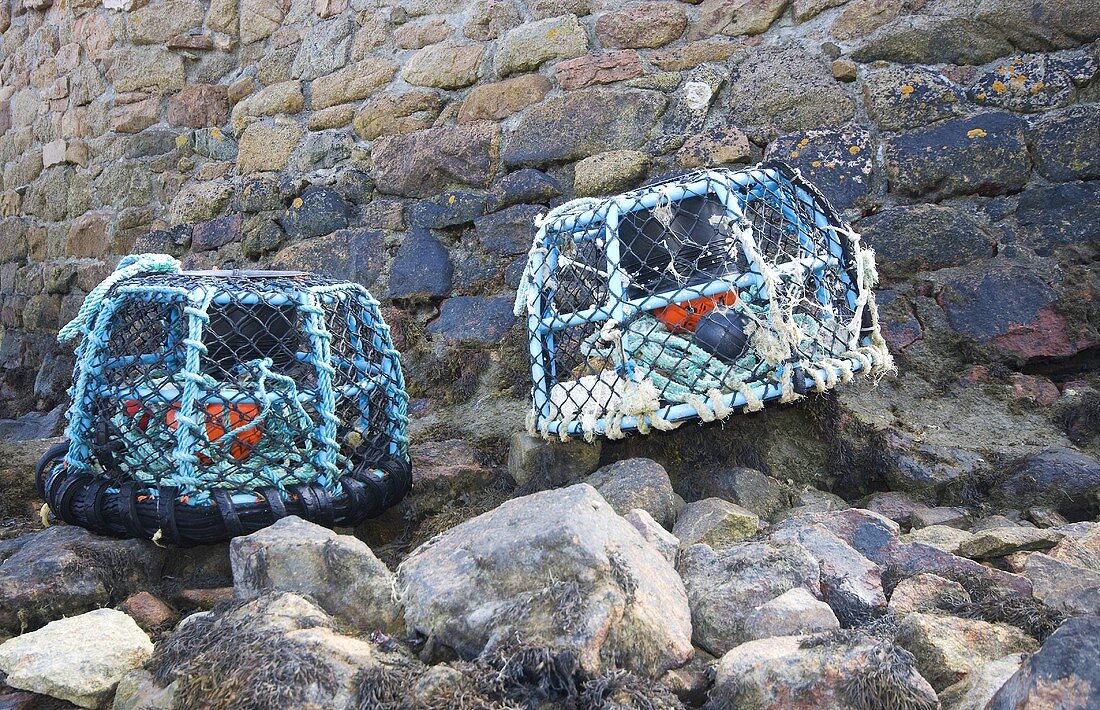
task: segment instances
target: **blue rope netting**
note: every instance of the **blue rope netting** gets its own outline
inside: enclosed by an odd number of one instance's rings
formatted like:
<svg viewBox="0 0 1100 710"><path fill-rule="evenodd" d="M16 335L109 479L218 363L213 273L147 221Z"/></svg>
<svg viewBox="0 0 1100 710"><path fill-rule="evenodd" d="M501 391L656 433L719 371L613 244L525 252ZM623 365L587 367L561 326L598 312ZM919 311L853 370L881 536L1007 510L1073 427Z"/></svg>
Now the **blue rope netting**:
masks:
<svg viewBox="0 0 1100 710"><path fill-rule="evenodd" d="M823 391L858 374L878 377L894 367L881 333L873 291L877 278L873 254L815 187L783 163L773 162L738 171L717 169L698 171L606 199L583 198L561 205L536 222L538 229L516 297L515 314L527 319L532 369L533 404L528 429L546 437L621 438L628 431L669 430L692 418L709 422L739 411L758 411L766 400L794 401L810 390Z"/></svg>
<svg viewBox="0 0 1100 710"><path fill-rule="evenodd" d="M175 506L248 505L274 495L306 505L343 496L362 502L363 484L374 486L398 466L407 474L407 398L398 356L376 302L362 286L299 273L273 272L184 272L178 261L167 255L145 254L122 258L115 272L89 293L76 317L58 332L62 342L79 338L66 434L68 449L47 467L50 478L92 477L109 483L99 495L118 495L124 485L135 490L136 502L172 491ZM285 513L283 501L269 501L268 506Z"/></svg>

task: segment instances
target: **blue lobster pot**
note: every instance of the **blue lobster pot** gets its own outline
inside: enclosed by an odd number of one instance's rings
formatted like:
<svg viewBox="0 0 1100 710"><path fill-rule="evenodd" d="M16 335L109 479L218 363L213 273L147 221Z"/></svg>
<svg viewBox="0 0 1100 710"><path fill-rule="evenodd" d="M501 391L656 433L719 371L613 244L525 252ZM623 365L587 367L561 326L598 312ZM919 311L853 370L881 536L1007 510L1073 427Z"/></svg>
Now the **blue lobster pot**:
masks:
<svg viewBox="0 0 1100 710"><path fill-rule="evenodd" d="M632 431L670 430L687 420L715 421L738 411L758 411L767 400L794 401L810 390L824 391L857 375L879 376L894 367L880 330L872 288L877 280L873 254L815 187L784 163L770 162L743 171L713 170L695 172L606 199L578 199L558 207L540 221L516 301L516 317L526 316L531 360L533 406L528 422L531 432L548 437L619 438Z"/></svg>
<svg viewBox="0 0 1100 710"><path fill-rule="evenodd" d="M212 542L255 531L286 515L296 515L326 526L355 525L402 500L412 483L406 433L406 395L399 360L376 302L362 286L297 272L181 271L177 261L162 254L125 257L114 274L89 294L78 316L58 335L61 341L80 337L65 442L46 453L38 468L38 486L52 513L66 521L106 534L147 538L182 545Z"/></svg>

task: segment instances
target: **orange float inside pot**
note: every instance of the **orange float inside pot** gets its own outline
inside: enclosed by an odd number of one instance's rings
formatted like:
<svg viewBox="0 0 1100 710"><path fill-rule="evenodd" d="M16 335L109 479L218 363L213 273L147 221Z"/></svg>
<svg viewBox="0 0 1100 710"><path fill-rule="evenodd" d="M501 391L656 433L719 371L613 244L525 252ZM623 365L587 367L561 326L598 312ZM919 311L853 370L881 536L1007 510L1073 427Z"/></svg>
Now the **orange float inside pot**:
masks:
<svg viewBox="0 0 1100 710"><path fill-rule="evenodd" d="M262 439L262 421L257 421L260 413L259 405L252 403L240 403L231 405L210 404L205 407L205 426L207 439L213 443L228 432L253 422L257 422L253 426L236 434L230 446L230 454L236 461L242 461L250 455L253 448ZM179 403L174 403L167 414L167 422L170 429L175 430L177 425L176 417L179 407ZM212 461L206 456L201 454L197 457L202 465L209 465ZM228 426L225 415L228 408Z"/></svg>
<svg viewBox="0 0 1100 710"><path fill-rule="evenodd" d="M694 332L701 317L715 308L719 306L731 307L737 302L737 294L731 291L713 296L704 296L653 310L654 315L672 331L677 333Z"/></svg>

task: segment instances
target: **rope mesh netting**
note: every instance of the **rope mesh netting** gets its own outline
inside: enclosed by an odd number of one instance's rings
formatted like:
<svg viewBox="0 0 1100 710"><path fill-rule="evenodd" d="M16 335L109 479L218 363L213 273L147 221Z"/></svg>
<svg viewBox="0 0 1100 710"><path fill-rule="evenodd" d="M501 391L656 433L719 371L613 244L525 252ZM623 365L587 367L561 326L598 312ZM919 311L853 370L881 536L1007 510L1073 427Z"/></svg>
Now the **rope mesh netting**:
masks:
<svg viewBox="0 0 1100 710"><path fill-rule="evenodd" d="M62 340L80 336L65 446L48 454L40 466L40 487L51 509L63 519L103 532L167 539L180 544L211 541L254 531L290 513L328 525L353 525L386 509L404 496L411 479L407 454L405 391L399 360L376 302L362 286L295 272L181 272L176 261L159 254L124 259L115 274L89 294L79 316L60 333Z"/></svg>
<svg viewBox="0 0 1100 710"><path fill-rule="evenodd" d="M608 199L581 199L568 202L541 218L516 301L516 316L527 316L533 382L530 430L547 437L621 438L625 431L670 430L686 419L719 420L738 410L757 411L765 400L793 401L811 389L823 391L860 374L878 376L894 367L880 331L872 288L878 280L872 250L861 247L859 236L841 219L818 190L787 165L773 161L743 171L701 170Z"/></svg>

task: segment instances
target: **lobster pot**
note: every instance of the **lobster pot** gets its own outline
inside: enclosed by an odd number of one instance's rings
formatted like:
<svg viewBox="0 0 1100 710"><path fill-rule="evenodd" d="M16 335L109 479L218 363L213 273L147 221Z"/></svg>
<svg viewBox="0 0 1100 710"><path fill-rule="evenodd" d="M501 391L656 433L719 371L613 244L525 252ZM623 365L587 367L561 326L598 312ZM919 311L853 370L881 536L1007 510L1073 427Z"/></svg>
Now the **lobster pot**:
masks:
<svg viewBox="0 0 1100 710"><path fill-rule="evenodd" d="M880 332L872 290L876 277L873 254L812 185L784 163L767 163L742 171L712 170L697 172L603 200L579 199L555 209L540 223L517 299L517 315L527 315L534 397L529 428L548 437L619 438L629 431L669 430L688 419L719 420L736 411L757 410L768 400L793 401L811 389L823 391L858 374L880 374L893 366Z"/></svg>
<svg viewBox="0 0 1100 710"><path fill-rule="evenodd" d="M46 455L39 467L39 487L53 514L101 533L150 538L183 545L215 541L253 532L287 515L296 515L326 526L353 525L384 510L405 496L411 481L406 434L406 397L399 361L376 303L362 286L294 272L180 271L173 260L138 257L90 294L77 321L80 334L66 442ZM160 271L142 271L143 264L159 263Z"/></svg>

